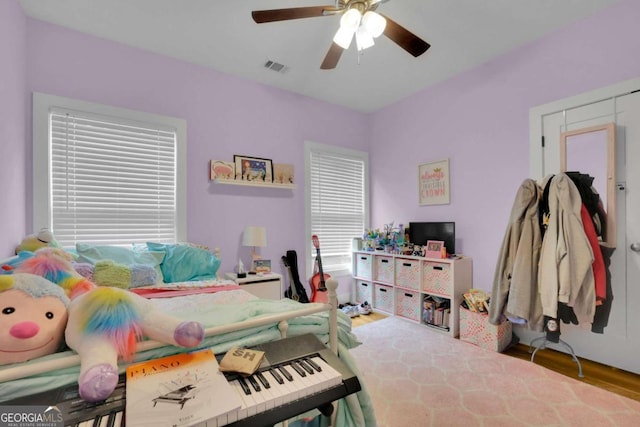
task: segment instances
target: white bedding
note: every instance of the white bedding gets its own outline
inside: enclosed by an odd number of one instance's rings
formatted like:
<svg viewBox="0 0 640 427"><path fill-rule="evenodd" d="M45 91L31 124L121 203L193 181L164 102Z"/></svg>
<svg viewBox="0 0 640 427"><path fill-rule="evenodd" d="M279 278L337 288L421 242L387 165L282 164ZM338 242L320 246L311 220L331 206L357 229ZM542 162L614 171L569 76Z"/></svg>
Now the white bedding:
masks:
<svg viewBox="0 0 640 427"><path fill-rule="evenodd" d="M137 287L136 289L168 290L197 289L212 287L231 286L236 285L234 281L226 279L207 279L209 280L187 281L155 284L151 285Z"/></svg>
<svg viewBox="0 0 640 427"><path fill-rule="evenodd" d="M176 312L185 313L185 316L188 316L189 311L194 309L194 307L199 307L210 310L212 305L242 304L249 301L259 300L259 298L243 290L239 289L237 290L228 290L223 292L187 295L177 298L155 298L150 300L161 310L165 310L165 312Z"/></svg>

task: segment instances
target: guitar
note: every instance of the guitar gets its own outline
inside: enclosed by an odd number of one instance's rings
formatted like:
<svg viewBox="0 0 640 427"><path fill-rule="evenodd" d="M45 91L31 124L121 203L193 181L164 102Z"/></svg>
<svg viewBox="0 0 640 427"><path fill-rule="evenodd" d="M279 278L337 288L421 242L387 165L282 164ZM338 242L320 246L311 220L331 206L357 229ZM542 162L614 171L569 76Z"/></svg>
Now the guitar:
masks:
<svg viewBox="0 0 640 427"><path fill-rule="evenodd" d="M295 301L299 301L299 296L296 289L291 269L287 261L286 256L282 256L281 260L288 273L289 283L289 287L284 293L285 298L291 299Z"/></svg>
<svg viewBox="0 0 640 427"><path fill-rule="evenodd" d="M303 284L301 282L299 276L297 262L297 254L295 250L288 250L286 253L286 264L289 270L290 274L290 294L293 295L294 293L291 288L293 287L297 296L299 302L304 303L310 303L309 299Z"/></svg>
<svg viewBox="0 0 640 427"><path fill-rule="evenodd" d="M328 303L328 294L326 286L326 279L331 277L327 274L323 273L320 251L320 244L317 235L313 235L312 238L313 244L316 249L317 254L316 259L317 268L318 272L313 275L310 280L310 285L312 294L311 298L311 302Z"/></svg>

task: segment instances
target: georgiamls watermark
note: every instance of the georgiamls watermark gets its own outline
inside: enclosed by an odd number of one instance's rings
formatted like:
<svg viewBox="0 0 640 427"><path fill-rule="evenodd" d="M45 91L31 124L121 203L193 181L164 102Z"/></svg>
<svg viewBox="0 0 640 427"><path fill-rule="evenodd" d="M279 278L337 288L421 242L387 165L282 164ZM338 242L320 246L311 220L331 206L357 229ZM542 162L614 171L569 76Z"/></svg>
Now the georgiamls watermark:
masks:
<svg viewBox="0 0 640 427"><path fill-rule="evenodd" d="M62 412L56 406L36 405L0 405L0 427L64 427L64 422Z"/></svg>

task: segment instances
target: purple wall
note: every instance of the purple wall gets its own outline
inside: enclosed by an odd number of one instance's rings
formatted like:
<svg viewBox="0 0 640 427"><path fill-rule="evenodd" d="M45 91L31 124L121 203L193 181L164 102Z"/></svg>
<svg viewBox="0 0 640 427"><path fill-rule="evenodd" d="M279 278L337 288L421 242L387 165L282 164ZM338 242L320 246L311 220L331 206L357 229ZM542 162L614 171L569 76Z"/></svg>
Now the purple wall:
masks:
<svg viewBox="0 0 640 427"><path fill-rule="evenodd" d="M89 36L36 20L28 19L28 80L28 92L40 92L186 119L188 142L188 240L221 248L223 262L221 272L232 271L240 255L246 264L250 258L250 249L239 246L244 225L262 225L267 228L268 246L261 251L263 258L271 259L277 269L280 258L289 248L297 250L301 261L305 250L304 233L304 173L303 142L307 140L367 151L367 117L362 114L280 90L257 84L169 58ZM290 190L215 185L208 182L209 159L232 160L234 154L268 158L281 163L294 163L298 189Z"/></svg>
<svg viewBox="0 0 640 427"><path fill-rule="evenodd" d="M640 14L640 1L625 0L592 17L565 28L543 39L379 111L371 116L372 225L379 226L390 221L403 222L414 220L452 220L456 221L457 251L474 258L474 288L491 289L497 257L517 188L529 174L529 111L532 107L640 76L640 29L636 21ZM451 204L437 206L419 206L417 200L417 164L450 158L451 178Z"/></svg>
<svg viewBox="0 0 640 427"><path fill-rule="evenodd" d="M0 208L0 259L12 254L16 246L25 235L25 199L27 195L25 176L25 170L30 159L30 154L25 143L27 123L26 84L25 76L26 64L26 18L17 1L1 1L0 6L0 173L0 183L2 183L2 208Z"/></svg>

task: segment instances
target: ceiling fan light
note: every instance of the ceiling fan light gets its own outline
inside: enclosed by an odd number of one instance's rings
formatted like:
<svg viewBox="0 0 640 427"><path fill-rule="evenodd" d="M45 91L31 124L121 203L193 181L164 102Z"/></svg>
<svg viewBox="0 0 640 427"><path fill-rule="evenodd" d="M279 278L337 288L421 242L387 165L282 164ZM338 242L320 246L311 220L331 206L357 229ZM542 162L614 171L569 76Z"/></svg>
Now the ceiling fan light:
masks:
<svg viewBox="0 0 640 427"><path fill-rule="evenodd" d="M370 47L374 46L374 41L372 36L365 27L361 26L356 33L356 45L359 52Z"/></svg>
<svg viewBox="0 0 640 427"><path fill-rule="evenodd" d="M367 30L372 37L378 37L384 32L386 25L386 19L382 16L375 12L371 11L367 11L364 15L362 19L362 24Z"/></svg>
<svg viewBox="0 0 640 427"><path fill-rule="evenodd" d="M353 33L359 27L361 20L362 16L359 10L355 9L350 9L345 12L341 18L340 23L340 27L343 28L350 29Z"/></svg>
<svg viewBox="0 0 640 427"><path fill-rule="evenodd" d="M333 39L333 41L345 50L349 48L352 39L354 34L354 31L341 26L337 31Z"/></svg>

